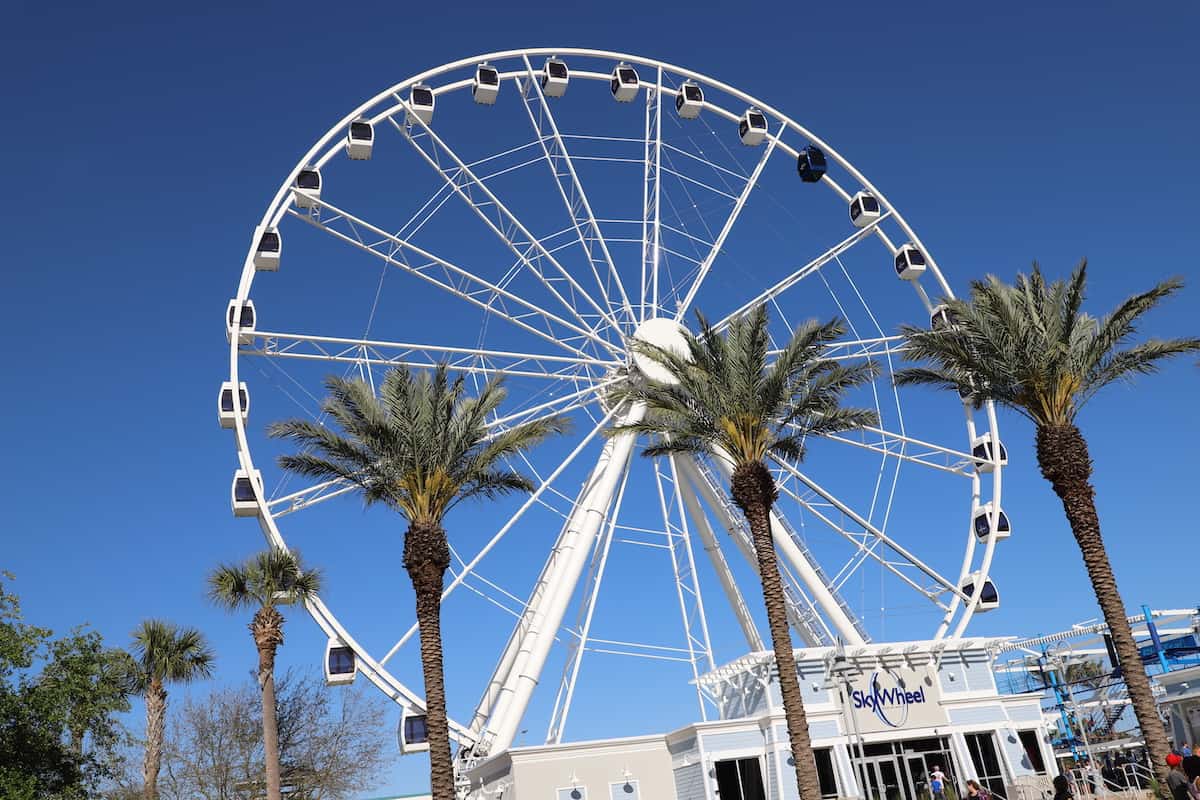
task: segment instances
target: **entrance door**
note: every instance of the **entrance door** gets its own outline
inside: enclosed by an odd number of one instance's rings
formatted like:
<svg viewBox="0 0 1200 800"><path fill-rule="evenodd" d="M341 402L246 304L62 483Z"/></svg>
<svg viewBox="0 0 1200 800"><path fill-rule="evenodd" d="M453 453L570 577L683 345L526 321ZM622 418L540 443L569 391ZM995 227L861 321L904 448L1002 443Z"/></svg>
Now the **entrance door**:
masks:
<svg viewBox="0 0 1200 800"><path fill-rule="evenodd" d="M867 790L866 795L869 800L916 800L911 795L901 773L898 760L894 757L876 757L863 760L862 766Z"/></svg>
<svg viewBox="0 0 1200 800"><path fill-rule="evenodd" d="M721 761L717 761L714 766L717 780L719 800L766 800L759 758L746 758Z"/></svg>

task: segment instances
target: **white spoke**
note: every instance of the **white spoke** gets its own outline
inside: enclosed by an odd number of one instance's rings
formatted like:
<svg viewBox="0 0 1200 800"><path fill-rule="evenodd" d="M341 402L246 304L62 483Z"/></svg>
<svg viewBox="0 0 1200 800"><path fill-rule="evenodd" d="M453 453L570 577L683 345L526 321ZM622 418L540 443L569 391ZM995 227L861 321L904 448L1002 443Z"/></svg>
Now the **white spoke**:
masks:
<svg viewBox="0 0 1200 800"><path fill-rule="evenodd" d="M843 434L823 434L822 438L875 452L880 454L969 478L974 475L974 457L970 454L879 428L867 426L861 429L863 433L879 437L876 441L858 440Z"/></svg>
<svg viewBox="0 0 1200 800"><path fill-rule="evenodd" d="M661 217L660 212L661 190L661 154L662 150L661 117L662 71L660 67L654 92L647 91L645 116L642 236L642 255L640 311L642 321L647 318L646 304L649 296L652 316L656 316L659 302L659 273L661 253Z"/></svg>
<svg viewBox="0 0 1200 800"><path fill-rule="evenodd" d="M356 339L277 332L256 332L256 345L245 348L240 352L271 357L319 360L390 367L401 366L419 369L432 368L443 362L455 371L488 375L496 374L570 381L591 378L586 368L613 369L618 363L585 357L549 356L474 348L463 348L374 340Z"/></svg>
<svg viewBox="0 0 1200 800"><path fill-rule="evenodd" d="M560 413L563 409L559 407L587 397L587 402L593 402L599 400L601 391L605 388L613 385L623 379L618 376L614 377L589 385L570 394L550 400L538 405L510 413L505 416L490 421L487 425L488 431L501 430L510 425L521 424L528 421L530 417L543 411L554 410L554 413Z"/></svg>
<svg viewBox="0 0 1200 800"><path fill-rule="evenodd" d="M745 314L748 310L775 298L845 252L868 236L882 221L890 216L890 212L886 212L880 219L863 228L859 229L835 245L737 309L718 322L714 327L719 331L728 326L731 321Z"/></svg>
<svg viewBox="0 0 1200 800"><path fill-rule="evenodd" d="M571 218L581 246L587 258L593 274L610 311L612 310L611 293L614 286L619 295L620 302L630 325L637 323L633 310L572 160L531 63L524 57L528 73L521 91L521 98L555 180L561 198ZM535 113L529 95L536 96L539 112ZM605 266L609 278L608 282L599 275ZM569 179L569 187L564 185L564 178ZM549 130L549 137L543 127Z"/></svg>
<svg viewBox="0 0 1200 800"><path fill-rule="evenodd" d="M679 304L675 314L676 321L681 320L688 310L696 296L714 261L720 253L726 239L740 215L766 164L779 142L786 128L786 123L782 123L775 136L771 137L764 153L746 182L722 228L707 255L704 259L694 280L683 299Z"/></svg>
<svg viewBox="0 0 1200 800"><path fill-rule="evenodd" d="M331 212L335 216L324 218L291 210L293 215L343 241L353 245L411 274L435 285L528 331L581 355L587 354L567 342L581 339L593 341L619 357L621 351L589 329L582 328L451 262L441 258L408 241L352 215L323 200L318 200L320 207ZM343 232L332 225L343 222L348 230ZM542 322L541 328L528 324L530 319ZM557 326L572 332L574 336L566 336ZM419 261L414 261L409 255L416 256ZM363 233L372 235L369 241Z"/></svg>
<svg viewBox="0 0 1200 800"><path fill-rule="evenodd" d="M946 590L957 595L961 595L959 588L938 573L893 539L818 484L805 474L784 459L773 457L772 460L822 498L861 527Z"/></svg>
<svg viewBox="0 0 1200 800"><path fill-rule="evenodd" d="M432 153L421 146L418 135L392 120L393 124L402 132L413 147L442 178L476 213L479 217L523 263L526 267L562 305L583 319L574 303L562 295L553 284L558 281L564 281L571 287L573 296L582 297L616 333L621 334L620 324L611 316L611 309L602 308L510 210L432 129L421 120L416 120L419 129L433 146ZM560 277L552 278L543 273L540 264L543 260L551 265ZM439 154L446 156L454 165L449 171L442 166ZM408 110L408 103L401 99L401 104Z"/></svg>

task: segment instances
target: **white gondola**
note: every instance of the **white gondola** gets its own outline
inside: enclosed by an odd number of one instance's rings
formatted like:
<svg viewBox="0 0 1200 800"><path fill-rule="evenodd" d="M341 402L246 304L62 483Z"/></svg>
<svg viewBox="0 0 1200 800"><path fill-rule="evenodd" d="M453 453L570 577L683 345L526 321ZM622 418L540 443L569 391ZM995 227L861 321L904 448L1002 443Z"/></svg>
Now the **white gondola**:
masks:
<svg viewBox="0 0 1200 800"><path fill-rule="evenodd" d="M636 97L640 86L639 78L635 69L627 64L621 63L614 68L611 76L610 85L611 93L616 101L625 103L630 102Z"/></svg>
<svg viewBox="0 0 1200 800"><path fill-rule="evenodd" d="M749 146L756 146L762 143L767 133L767 123L765 115L756 108L752 107L744 113L738 125L739 136L742 144Z"/></svg>
<svg viewBox="0 0 1200 800"><path fill-rule="evenodd" d="M809 145L798 153L797 164L797 170L803 182L812 183L819 182L826 173L827 169L827 163L825 155L822 150L814 145Z"/></svg>
<svg viewBox="0 0 1200 800"><path fill-rule="evenodd" d="M227 341L232 341L234 323L236 319L240 325L238 345L248 345L253 343L255 335L256 314L253 301L248 299L240 307L240 315L238 302L235 298L230 300L227 309Z"/></svg>
<svg viewBox="0 0 1200 800"><path fill-rule="evenodd" d="M981 613L999 608L1000 604L999 594L992 579L983 579L977 571L966 578L961 586L962 592L969 598L974 597L977 585L979 588L979 598L976 608L976 613Z"/></svg>
<svg viewBox="0 0 1200 800"><path fill-rule="evenodd" d="M477 67L472 87L472 95L475 102L479 104L492 105L496 102L500 87L499 73L497 69L487 64L482 64Z"/></svg>
<svg viewBox="0 0 1200 800"><path fill-rule="evenodd" d="M432 88L423 84L413 85L410 91L408 102L409 107L406 116L407 125L415 125L418 120L429 126L432 122L435 105L435 97Z"/></svg>
<svg viewBox="0 0 1200 800"><path fill-rule="evenodd" d="M398 729L398 742L402 754L408 754L429 751L427 723L427 716L425 712L415 709L404 707Z"/></svg>
<svg viewBox="0 0 1200 800"><path fill-rule="evenodd" d="M910 243L899 247L895 257L895 269L898 277L904 280L916 280L922 275L926 268L926 260L922 251L914 245Z"/></svg>
<svg viewBox="0 0 1200 800"><path fill-rule="evenodd" d="M327 685L347 685L353 683L357 670L357 662L354 650L335 638L330 638L327 643L324 662L325 681Z"/></svg>
<svg viewBox="0 0 1200 800"><path fill-rule="evenodd" d="M1011 525L1008 517L1004 510L1000 509L996 525L992 527L992 518L993 504L989 502L977 508L973 518L973 528L978 540L986 541L990 536L997 540L1010 538L1011 533Z"/></svg>
<svg viewBox="0 0 1200 800"><path fill-rule="evenodd" d="M299 171L293 185L293 193L296 206L302 209L312 209L317 207L322 186L321 174L318 169L309 167Z"/></svg>
<svg viewBox="0 0 1200 800"><path fill-rule="evenodd" d="M879 220L882 214L878 199L871 192L861 191L853 196L849 205L849 214L852 222L856 227L863 228Z"/></svg>
<svg viewBox="0 0 1200 800"><path fill-rule="evenodd" d="M254 230L254 238L255 248L253 260L256 271L278 271L281 255L281 237L277 229L273 227L264 229L261 225Z"/></svg>
<svg viewBox="0 0 1200 800"><path fill-rule="evenodd" d="M346 153L351 160L368 160L372 155L374 132L372 123L365 119L358 119L351 122L347 130Z"/></svg>
<svg viewBox="0 0 1200 800"><path fill-rule="evenodd" d="M702 88L697 84L690 82L684 82L676 96L675 105L678 115L685 119L695 119L699 117L704 105L704 96Z"/></svg>
<svg viewBox="0 0 1200 800"><path fill-rule="evenodd" d="M972 453L976 470L981 473L989 473L993 471L995 461L993 455L992 436L989 432L975 438L972 443ZM1007 451L1002 441L999 445L999 466L1006 466L1008 462Z"/></svg>
<svg viewBox="0 0 1200 800"><path fill-rule="evenodd" d="M221 386L218 401L218 420L221 428L230 429L235 428L236 420L239 415L234 411L234 390L232 381L224 381ZM239 382L238 391L240 406L240 416L244 426L248 417L249 403L248 391L244 382Z"/></svg>
<svg viewBox="0 0 1200 800"><path fill-rule="evenodd" d="M549 58L544 65L541 78L541 87L544 95L548 97L562 97L566 92L569 80L569 71L565 62L557 58Z"/></svg>
<svg viewBox="0 0 1200 800"><path fill-rule="evenodd" d="M948 330L955 327L958 322L958 315L946 304L938 304L932 309L930 317L930 326L931 330Z"/></svg>
<svg viewBox="0 0 1200 800"><path fill-rule="evenodd" d="M238 469L235 473L231 486L231 501L233 514L237 517L254 517L260 514L260 508L257 497L262 494L262 477L260 471L254 470L252 476L242 469Z"/></svg>

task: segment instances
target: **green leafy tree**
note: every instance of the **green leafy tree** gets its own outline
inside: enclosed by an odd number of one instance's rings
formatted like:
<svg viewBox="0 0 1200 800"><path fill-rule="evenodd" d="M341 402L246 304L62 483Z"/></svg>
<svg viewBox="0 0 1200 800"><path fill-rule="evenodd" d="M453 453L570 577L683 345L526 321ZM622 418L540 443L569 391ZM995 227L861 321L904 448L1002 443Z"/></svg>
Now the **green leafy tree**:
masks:
<svg viewBox="0 0 1200 800"><path fill-rule="evenodd" d="M1013 286L993 276L972 283L970 299L947 302L954 319L951 327L934 331L904 326L905 358L926 364L897 373L898 385L919 384L970 392L977 407L989 400L1015 411L1034 423L1037 464L1061 501L1112 638L1137 719L1154 763L1165 778L1166 739L1102 538L1091 479L1093 466L1087 443L1075 420L1082 409L1104 386L1155 372L1166 358L1200 350L1200 338L1150 339L1127 347L1144 315L1183 286L1179 280L1164 281L1148 291L1131 296L1100 320L1082 312L1086 286L1086 259L1066 281L1047 282L1036 262L1030 275L1019 274Z"/></svg>
<svg viewBox="0 0 1200 800"><path fill-rule="evenodd" d="M26 798L69 800L91 796L112 770L120 729L116 715L128 709L128 655L117 649L105 647L99 633L80 628L56 640L49 630L24 623L17 597L0 582L0 797L22 800Z"/></svg>
<svg viewBox="0 0 1200 800"><path fill-rule="evenodd" d="M304 570L299 556L287 551L273 548L257 554L242 564L221 565L208 576L208 596L216 604L230 611L256 608L250 628L258 653L257 681L260 688L263 712L262 729L268 800L281 800L280 760L274 677L276 652L284 640L284 618L278 606L308 601L321 590L321 575L315 570Z"/></svg>
<svg viewBox="0 0 1200 800"><path fill-rule="evenodd" d="M310 477L344 480L356 486L368 505L380 503L399 513L407 522L403 546L403 562L414 587L426 697L432 800L453 800L454 790L446 708L440 623L440 607L445 573L451 562L443 520L457 503L473 497L492 498L508 493L531 491L530 479L505 465L507 461L565 428L565 420L553 416L491 433L486 422L507 396L499 379L488 382L475 398L467 395L462 377L450 381L445 364L435 369L417 374L402 367L389 371L381 385L379 398L365 382L331 377L326 382L329 395L321 408L343 432L306 420L281 421L270 426L269 434L301 445L303 452L279 458L283 469Z"/></svg>
<svg viewBox="0 0 1200 800"><path fill-rule="evenodd" d="M162 761L162 751L168 694L166 688L167 684L184 684L211 676L214 656L201 632L193 628L181 628L171 622L150 618L142 622L133 632L133 653L136 661L130 683L133 690L144 698L146 711L146 739L143 766L143 796L145 800L157 800L157 783Z"/></svg>
<svg viewBox="0 0 1200 800"><path fill-rule="evenodd" d="M643 450L647 457L681 453L724 459L732 464L731 495L751 530L776 662L800 798L818 800L820 787L798 680L786 612L785 596L771 530L770 513L779 493L766 461L775 456L796 460L804 459L806 437L840 432L879 423L875 411L841 406L843 393L877 375L877 367L869 361L847 366L824 357L827 346L845 333L837 319L823 324L810 320L800 325L772 364L769 360L768 311L761 305L733 321L724 335L714 330L698 312L699 334L683 333L687 352L680 353L640 341L633 348L664 367L674 379L669 381L633 380L617 392L617 398L644 405L646 412L642 421L614 426L612 434L627 432L657 436L657 441Z"/></svg>

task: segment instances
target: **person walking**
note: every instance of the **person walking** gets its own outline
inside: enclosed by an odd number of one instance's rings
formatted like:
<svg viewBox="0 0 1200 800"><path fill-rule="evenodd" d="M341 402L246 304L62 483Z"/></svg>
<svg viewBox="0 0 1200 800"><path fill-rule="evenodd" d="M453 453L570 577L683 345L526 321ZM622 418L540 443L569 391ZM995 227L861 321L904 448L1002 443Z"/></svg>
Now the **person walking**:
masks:
<svg viewBox="0 0 1200 800"><path fill-rule="evenodd" d="M967 789L967 797L971 800L991 800L991 795L989 791L981 786L981 785L976 779L970 779L966 781Z"/></svg>
<svg viewBox="0 0 1200 800"><path fill-rule="evenodd" d="M933 800L946 800L945 793L945 782L946 778L939 765L935 765L929 775L929 784Z"/></svg>
<svg viewBox="0 0 1200 800"><path fill-rule="evenodd" d="M1070 800L1073 795L1069 779L1064 774L1059 774L1054 778L1052 783L1054 790L1053 800Z"/></svg>
<svg viewBox="0 0 1200 800"><path fill-rule="evenodd" d="M1166 763L1169 769L1167 783L1172 795L1172 800L1192 800L1191 793L1189 789L1190 783L1186 775L1180 768L1182 757L1174 753L1169 753L1166 758Z"/></svg>

